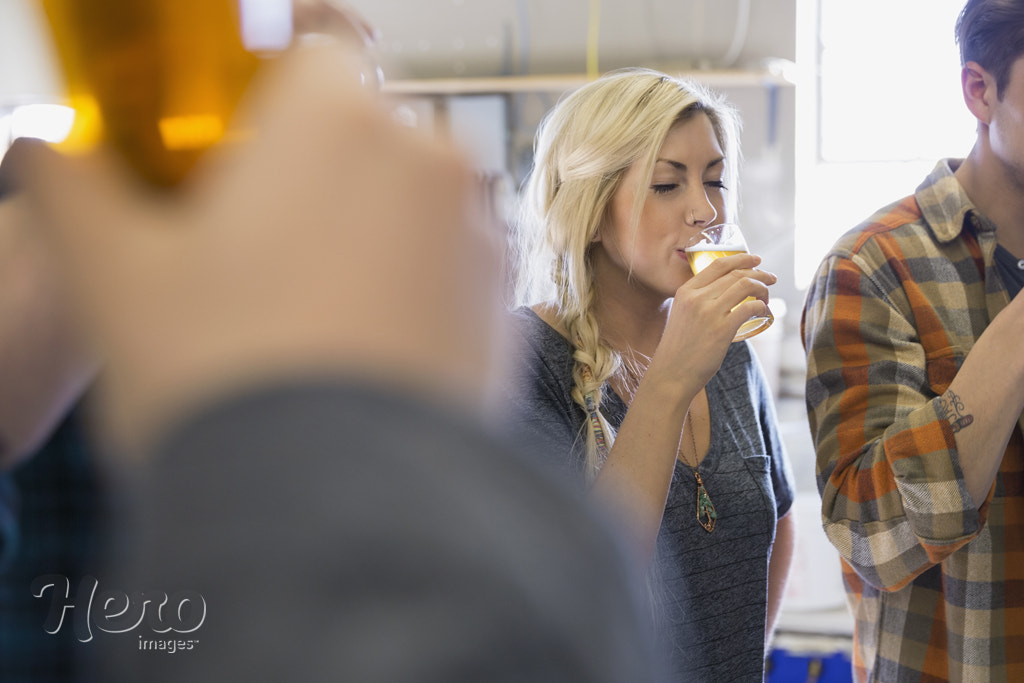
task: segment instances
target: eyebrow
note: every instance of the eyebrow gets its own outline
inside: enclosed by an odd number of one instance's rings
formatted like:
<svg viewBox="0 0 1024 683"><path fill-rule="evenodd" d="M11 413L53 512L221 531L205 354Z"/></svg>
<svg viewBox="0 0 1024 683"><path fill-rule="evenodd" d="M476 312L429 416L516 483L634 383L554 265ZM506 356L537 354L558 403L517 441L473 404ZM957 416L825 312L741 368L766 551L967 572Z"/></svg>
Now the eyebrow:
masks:
<svg viewBox="0 0 1024 683"><path fill-rule="evenodd" d="M677 170L685 172L687 170L687 166L680 162L664 158L658 158L655 163L665 163L670 165ZM724 157L718 157L707 164L704 170L709 170L717 166L724 164Z"/></svg>

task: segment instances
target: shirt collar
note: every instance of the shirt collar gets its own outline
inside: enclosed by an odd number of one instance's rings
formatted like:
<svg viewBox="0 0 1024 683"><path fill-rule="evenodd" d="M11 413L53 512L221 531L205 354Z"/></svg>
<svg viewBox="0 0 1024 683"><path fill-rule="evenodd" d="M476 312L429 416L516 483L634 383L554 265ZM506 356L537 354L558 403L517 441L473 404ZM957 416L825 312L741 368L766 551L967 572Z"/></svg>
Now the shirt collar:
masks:
<svg viewBox="0 0 1024 683"><path fill-rule="evenodd" d="M995 231L995 225L977 210L954 175L962 160L958 159L944 159L939 161L931 173L917 189L915 196L923 216L933 231L937 240L943 244L958 238L965 227L965 220L970 219L974 229L979 232Z"/></svg>

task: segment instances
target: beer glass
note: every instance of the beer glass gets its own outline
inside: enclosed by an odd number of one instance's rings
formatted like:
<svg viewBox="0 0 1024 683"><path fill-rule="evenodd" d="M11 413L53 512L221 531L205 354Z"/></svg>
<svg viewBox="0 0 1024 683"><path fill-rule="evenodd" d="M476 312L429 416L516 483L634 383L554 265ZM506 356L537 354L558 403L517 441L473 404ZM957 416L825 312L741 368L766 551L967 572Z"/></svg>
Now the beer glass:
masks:
<svg viewBox="0 0 1024 683"><path fill-rule="evenodd" d="M690 267L695 275L719 258L749 251L744 237L738 225L730 223L724 223L706 228L689 240L684 248ZM774 321L774 317L768 309L766 315L752 317L741 325L733 341L740 341L752 337L767 329ZM748 297L746 301L753 300L753 297Z"/></svg>
<svg viewBox="0 0 1024 683"><path fill-rule="evenodd" d="M66 83L67 101L76 113L70 134L58 147L69 152L88 150L103 141L118 149L141 176L157 186L174 186L185 176L205 148L243 133L232 125L233 111L262 60L291 42L291 0L39 0L47 16Z"/></svg>

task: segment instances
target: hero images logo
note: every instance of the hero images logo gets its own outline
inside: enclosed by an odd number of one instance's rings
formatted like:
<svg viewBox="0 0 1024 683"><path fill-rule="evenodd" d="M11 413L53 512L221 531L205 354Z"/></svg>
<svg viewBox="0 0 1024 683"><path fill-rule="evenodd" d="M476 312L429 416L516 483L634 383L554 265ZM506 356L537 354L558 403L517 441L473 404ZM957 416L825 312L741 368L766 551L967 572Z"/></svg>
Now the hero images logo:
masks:
<svg viewBox="0 0 1024 683"><path fill-rule="evenodd" d="M74 596L72 597L68 578L59 574L47 574L36 578L32 583L31 590L34 597L43 599L50 593L50 608L43 627L47 633L56 634L63 626L68 610L73 610L72 620L75 636L81 643L90 642L93 638L92 626L106 633L119 634L131 632L145 623L152 632L158 634L187 634L196 632L204 623L206 616L206 601L197 591L181 590L170 595L158 590L128 593L115 590L99 590L99 580L87 575L83 577ZM191 649L197 641L178 641L174 649ZM140 649L166 649L166 642L159 646L144 647L140 636Z"/></svg>

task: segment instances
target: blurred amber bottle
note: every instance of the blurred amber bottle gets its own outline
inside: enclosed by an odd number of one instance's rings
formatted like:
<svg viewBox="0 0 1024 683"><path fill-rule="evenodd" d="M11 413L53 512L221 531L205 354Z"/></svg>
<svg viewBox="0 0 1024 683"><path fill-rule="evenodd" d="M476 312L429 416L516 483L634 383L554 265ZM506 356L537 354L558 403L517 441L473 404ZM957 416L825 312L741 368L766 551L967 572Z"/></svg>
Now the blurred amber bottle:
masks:
<svg viewBox="0 0 1024 683"><path fill-rule="evenodd" d="M75 110L74 126L61 148L70 152L90 149L103 140L119 150L142 177L158 186L176 185L188 172L205 149L238 131L230 130L234 110L268 47L283 47L290 35L290 0L41 0L51 27L65 77L69 103Z"/></svg>

